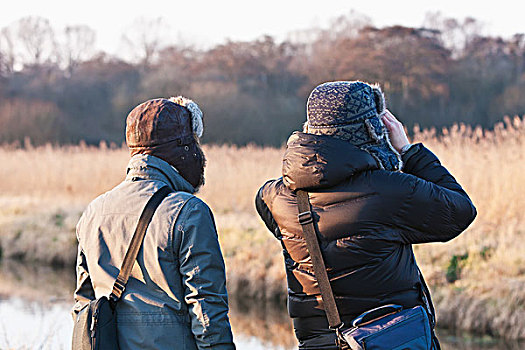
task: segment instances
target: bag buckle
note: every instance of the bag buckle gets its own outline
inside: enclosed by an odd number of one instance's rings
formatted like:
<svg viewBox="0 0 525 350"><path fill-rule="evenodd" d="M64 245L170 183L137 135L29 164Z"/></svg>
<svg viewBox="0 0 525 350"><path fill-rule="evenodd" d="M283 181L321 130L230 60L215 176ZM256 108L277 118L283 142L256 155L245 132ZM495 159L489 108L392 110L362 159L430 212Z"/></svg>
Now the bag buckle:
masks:
<svg viewBox="0 0 525 350"><path fill-rule="evenodd" d="M114 284L112 292L109 298L111 301L116 302L120 298L123 293L125 289L125 285L120 281L117 279Z"/></svg>
<svg viewBox="0 0 525 350"><path fill-rule="evenodd" d="M342 334L342 330L344 327L344 323L339 324L341 325L335 327L329 326L329 329L335 331L336 335L336 339L335 341L338 348L343 350L350 349L349 345L346 340Z"/></svg>
<svg viewBox="0 0 525 350"><path fill-rule="evenodd" d="M305 225L309 224L313 222L313 216L311 211L308 211L298 214L298 218L299 222L301 225Z"/></svg>

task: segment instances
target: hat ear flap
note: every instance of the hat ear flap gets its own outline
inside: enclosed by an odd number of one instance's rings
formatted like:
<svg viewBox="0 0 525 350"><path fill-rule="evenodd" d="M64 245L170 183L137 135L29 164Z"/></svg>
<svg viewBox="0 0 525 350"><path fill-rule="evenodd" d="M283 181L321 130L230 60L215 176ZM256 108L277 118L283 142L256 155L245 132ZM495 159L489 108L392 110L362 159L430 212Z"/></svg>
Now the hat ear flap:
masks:
<svg viewBox="0 0 525 350"><path fill-rule="evenodd" d="M192 125L193 131L199 138L202 137L204 129L203 122L203 116L202 112L198 106L195 102L191 101L186 106L186 107L190 112L192 116Z"/></svg>
<svg viewBox="0 0 525 350"><path fill-rule="evenodd" d="M192 119L191 123L194 134L199 138L202 137L204 129L203 120L203 114L198 105L193 101L189 99L182 96L174 97L169 98L170 101L175 103L188 109L191 115Z"/></svg>
<svg viewBox="0 0 525 350"><path fill-rule="evenodd" d="M377 84L371 86L374 99L376 105L376 109L378 114L382 114L385 110L386 109L386 105L385 98L380 86Z"/></svg>

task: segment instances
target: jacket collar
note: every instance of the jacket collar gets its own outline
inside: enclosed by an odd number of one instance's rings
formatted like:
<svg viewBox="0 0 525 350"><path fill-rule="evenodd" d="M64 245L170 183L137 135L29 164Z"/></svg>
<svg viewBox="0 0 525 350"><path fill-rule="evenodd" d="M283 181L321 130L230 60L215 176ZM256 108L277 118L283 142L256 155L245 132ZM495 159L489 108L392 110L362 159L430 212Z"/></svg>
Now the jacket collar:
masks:
<svg viewBox="0 0 525 350"><path fill-rule="evenodd" d="M162 181L171 187L175 191L182 191L190 193L194 193L195 191L194 187L181 176L175 168L165 161L155 156L143 154L135 154L130 160L127 167L127 173L126 180L131 181L134 177L138 177L142 179Z"/></svg>
<svg viewBox="0 0 525 350"><path fill-rule="evenodd" d="M283 181L291 190L304 189L316 189L334 186L355 174L366 170L379 169L377 161L367 152L348 142L330 136L309 134L295 131L289 138L283 161Z"/></svg>

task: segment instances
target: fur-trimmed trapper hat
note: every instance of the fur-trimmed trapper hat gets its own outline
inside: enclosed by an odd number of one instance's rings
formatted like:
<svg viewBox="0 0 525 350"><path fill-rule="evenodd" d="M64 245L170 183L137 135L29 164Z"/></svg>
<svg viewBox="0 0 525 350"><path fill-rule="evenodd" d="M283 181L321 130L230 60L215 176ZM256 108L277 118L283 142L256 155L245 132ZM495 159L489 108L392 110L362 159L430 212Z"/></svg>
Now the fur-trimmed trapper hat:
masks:
<svg viewBox="0 0 525 350"><path fill-rule="evenodd" d="M196 189L204 183L203 172L205 161L204 155L199 144L199 139L203 133L203 115L196 102L181 96L168 99L161 98L149 100L135 107L129 114L126 120L126 141L132 156L136 154L150 154L166 161L177 169L180 174Z"/></svg>
<svg viewBox="0 0 525 350"><path fill-rule="evenodd" d="M324 83L314 88L307 101L307 121L304 127L304 131L312 134L327 135L348 141L371 154L376 160L382 169L397 171L402 169L402 163L400 155L391 145L386 128L381 118L386 108L384 95L379 85L356 81L337 81Z"/></svg>
<svg viewBox="0 0 525 350"><path fill-rule="evenodd" d="M156 145L170 142L174 142L179 145L187 144L202 136L203 132L202 112L194 101L181 96L168 99L161 98L149 100L135 107L129 114L126 121L126 140L129 147L142 147Z"/></svg>

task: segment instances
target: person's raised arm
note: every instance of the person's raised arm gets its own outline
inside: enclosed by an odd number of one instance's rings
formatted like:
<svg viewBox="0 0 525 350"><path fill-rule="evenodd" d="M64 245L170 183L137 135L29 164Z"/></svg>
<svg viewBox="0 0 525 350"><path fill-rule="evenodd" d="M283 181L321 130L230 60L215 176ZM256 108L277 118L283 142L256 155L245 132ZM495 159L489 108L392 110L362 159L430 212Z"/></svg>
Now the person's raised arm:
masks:
<svg viewBox="0 0 525 350"><path fill-rule="evenodd" d="M412 145L408 150L409 142L402 124L387 110L382 117L389 134L392 145L398 152L402 153L402 159L404 163L403 172L415 176L405 180L410 182L411 190L407 197L402 199L402 203L393 219L395 223L403 229L402 235L404 243L419 243L437 241L446 241L455 237L467 228L476 216L476 210L467 194L455 179L440 162L435 155L421 144Z"/></svg>

